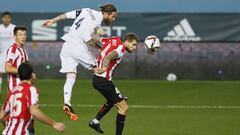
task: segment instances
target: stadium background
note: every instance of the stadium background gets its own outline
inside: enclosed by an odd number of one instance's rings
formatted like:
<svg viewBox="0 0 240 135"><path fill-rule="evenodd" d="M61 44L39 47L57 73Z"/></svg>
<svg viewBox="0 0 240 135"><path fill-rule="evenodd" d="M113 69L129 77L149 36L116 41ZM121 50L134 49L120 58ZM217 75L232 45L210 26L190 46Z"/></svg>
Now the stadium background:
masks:
<svg viewBox="0 0 240 135"><path fill-rule="evenodd" d="M43 29L39 27L42 19L47 19L64 12L84 7L88 7L98 9L97 7L103 3L108 2L114 3L120 11L118 20L114 23L112 27L104 27L112 35L124 35L124 33L132 31L140 35L142 42L145 36L152 34L158 35L161 40L161 47L159 51L152 55L146 53L142 43L138 47L138 51L130 55L128 53L116 73L116 78L121 80L115 81L116 84L129 98L130 109L126 127L125 134L130 135L158 135L162 134L167 135L239 135L240 115L240 90L239 56L240 48L240 1L232 0L156 0L133 0L129 1L125 0L118 1L110 0L87 0L79 1L75 0L67 1L63 0L53 1L43 0L39 1L27 0L23 1L15 0L8 1L4 0L0 2L0 12L9 11L13 13L13 23L19 25L26 25L28 28L28 40L26 46L30 59L38 75L39 80L35 83L41 90L40 100L44 111L52 117L64 122L67 126L66 135L82 134L91 135L97 134L87 127L87 124L104 100L99 94L94 91L91 85L91 74L80 67L80 72L78 76L81 80L77 81L73 91L73 105L80 116L80 121L75 123L71 121L60 111L62 106L62 89L64 82L64 75L58 73L60 66L59 54L62 43L60 37L68 30L67 26L71 25L71 20L59 22L58 24L50 29ZM164 41L164 37L171 37L170 31L175 31L175 35L179 36L179 32L175 26L181 26L181 30L186 30L186 26L180 24L185 18L196 35L192 35L188 33L182 34L179 41ZM114 126L115 114L113 110L103 121L103 127L108 135L114 132ZM36 127L38 134L56 134L56 132L44 125L37 122ZM167 74L172 72L175 73L181 81L173 82L161 81L166 79ZM200 39L200 41L192 41L189 39ZM2 89L6 89L6 80ZM181 38L185 39L183 42Z"/></svg>
<svg viewBox="0 0 240 135"><path fill-rule="evenodd" d="M26 46L30 55L31 61L39 74L38 78L64 78L58 71L60 69L59 54L62 43L61 36L69 30L69 26L71 26L72 20L64 21L59 22L51 28L42 28L41 25L44 19L51 18L61 13L84 7L90 7L96 9L104 2L113 2L118 8L120 12L117 21L110 27L104 27L108 34L108 36L115 35L122 37L125 33L133 31L139 35L142 42L146 36L152 34L158 35L163 44L159 51L153 55L149 55L144 51L143 44L139 44L138 51L131 55L127 55L127 58L123 61L129 66L120 66L116 74L116 78L121 79L165 79L168 73L175 73L179 79L189 80L193 79L198 80L218 80L222 79L233 80L240 79L239 72L239 64L238 59L240 32L240 18L239 9L235 6L240 4L238 1L227 1L223 0L219 1L194 1L186 0L181 2L176 0L167 1L163 0L159 1L140 1L142 2L132 1L71 1L66 7L65 1L58 1L59 3L52 2L44 0L42 1L32 1L28 0L23 2L17 1L10 2L4 1L0 5L1 12L8 10L13 12L13 23L21 25L26 25L28 29L28 42ZM168 32L176 30L178 25L185 33L177 32L176 35L169 39ZM180 24L185 19L195 35L186 33L186 26ZM80 74L80 78L89 78L89 72L79 67ZM177 35L180 39L174 39ZM41 74L46 72L49 74ZM204 64L206 66L199 66Z"/></svg>

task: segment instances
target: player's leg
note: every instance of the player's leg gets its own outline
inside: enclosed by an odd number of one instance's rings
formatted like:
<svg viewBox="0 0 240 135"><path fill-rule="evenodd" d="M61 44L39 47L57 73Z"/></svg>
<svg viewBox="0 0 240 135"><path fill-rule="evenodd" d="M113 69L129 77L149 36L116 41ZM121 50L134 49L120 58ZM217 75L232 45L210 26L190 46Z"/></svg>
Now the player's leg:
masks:
<svg viewBox="0 0 240 135"><path fill-rule="evenodd" d="M73 87L75 83L76 77L76 73L72 72L68 72L70 73L66 73L66 80L64 86L64 104L68 104L66 105L71 106L71 102L72 92Z"/></svg>
<svg viewBox="0 0 240 135"><path fill-rule="evenodd" d="M65 73L66 75L66 80L64 86L64 104L63 109L64 111L68 116L71 120L78 120L78 117L73 110L73 109L71 106L72 89L75 83L76 78L77 68L76 70L78 64L74 58L73 57L71 53L74 49L73 50L72 46L67 43L64 43L60 54L61 61L61 65L62 67L60 71L61 73Z"/></svg>
<svg viewBox="0 0 240 135"><path fill-rule="evenodd" d="M124 127L126 117L128 110L128 105L126 101L127 100L123 100L115 104L116 108L117 106L118 112L116 119L116 130L115 135L122 135L122 134Z"/></svg>
<svg viewBox="0 0 240 135"><path fill-rule="evenodd" d="M71 106L71 105L72 89L74 85L76 78L76 73L67 73L66 76L66 80L64 86L64 105L63 109L64 111L72 121L73 119L74 121L79 119L78 117Z"/></svg>
<svg viewBox="0 0 240 135"><path fill-rule="evenodd" d="M113 104L109 102L106 102L101 108L97 114L96 115L94 119L93 119L89 122L89 126L95 130L100 133L104 133L105 132L101 129L100 124L99 125L101 119L110 111L113 106Z"/></svg>
<svg viewBox="0 0 240 135"><path fill-rule="evenodd" d="M114 89L114 86L110 83L109 82L109 81L104 78L96 76L97 75L94 75L92 83L93 83L94 88L102 94L107 100L107 101L102 107L96 115L89 123L89 127L90 127L96 131L100 133L103 133L103 131L100 127L100 123L99 125L101 119L110 111L113 106L113 103L109 101L108 102L108 94L109 96L109 97L112 95L107 93L109 92L106 92L110 89L108 88Z"/></svg>

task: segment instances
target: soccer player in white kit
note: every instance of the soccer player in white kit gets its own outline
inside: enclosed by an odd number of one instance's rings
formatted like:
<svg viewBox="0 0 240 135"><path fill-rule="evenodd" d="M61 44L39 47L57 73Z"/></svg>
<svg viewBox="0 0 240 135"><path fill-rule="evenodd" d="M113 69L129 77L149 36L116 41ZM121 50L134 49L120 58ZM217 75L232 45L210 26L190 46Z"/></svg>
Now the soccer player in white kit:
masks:
<svg viewBox="0 0 240 135"><path fill-rule="evenodd" d="M1 94L2 77L2 73L5 73L5 62L7 49L14 43L15 39L14 40L14 35L13 31L15 26L14 24L11 24L11 13L9 12L4 12L3 14L2 12L1 18L2 24L0 26L0 96Z"/></svg>
<svg viewBox="0 0 240 135"><path fill-rule="evenodd" d="M111 4L105 4L100 7L101 11L97 11L89 8L84 8L65 13L58 16L50 20L48 20L42 25L47 27L52 25L60 20L71 19L75 19L75 20L70 29L69 33L65 34L62 38L65 42L64 43L60 54L61 62L62 67L60 71L62 73L66 73L66 81L64 87L64 103L63 110L68 116L71 120L78 120L78 116L74 112L71 106L71 99L72 89L76 79L77 69L78 64L80 64L87 69L93 71L96 65L96 58L89 49L87 45L94 46L96 42L95 38L92 38L92 35L95 34L101 35L103 32L99 28L103 20L107 24L105 25L110 25L116 18L117 14L117 10L115 6Z"/></svg>

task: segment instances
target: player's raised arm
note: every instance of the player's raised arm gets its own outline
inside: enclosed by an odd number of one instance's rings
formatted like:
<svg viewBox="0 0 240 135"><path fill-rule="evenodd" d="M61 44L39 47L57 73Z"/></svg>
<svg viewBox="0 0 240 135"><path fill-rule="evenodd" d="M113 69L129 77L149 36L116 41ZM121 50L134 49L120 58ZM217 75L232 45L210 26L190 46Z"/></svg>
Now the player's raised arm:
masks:
<svg viewBox="0 0 240 135"><path fill-rule="evenodd" d="M55 129L60 132L63 132L65 128L65 125L63 123L59 123L53 120L44 114L39 108L37 104L33 105L31 105L30 108L30 112L34 117L35 118L41 121L46 124L50 125L51 126Z"/></svg>
<svg viewBox="0 0 240 135"><path fill-rule="evenodd" d="M51 26L57 22L58 21L67 19L67 18L66 14L62 14L52 19L45 21L42 25L43 27L47 27Z"/></svg>
<svg viewBox="0 0 240 135"><path fill-rule="evenodd" d="M72 19L76 19L77 17L78 16L79 16L82 11L81 9L79 10L74 10L60 15L56 17L46 21L41 25L44 27L48 27L52 25L61 20Z"/></svg>

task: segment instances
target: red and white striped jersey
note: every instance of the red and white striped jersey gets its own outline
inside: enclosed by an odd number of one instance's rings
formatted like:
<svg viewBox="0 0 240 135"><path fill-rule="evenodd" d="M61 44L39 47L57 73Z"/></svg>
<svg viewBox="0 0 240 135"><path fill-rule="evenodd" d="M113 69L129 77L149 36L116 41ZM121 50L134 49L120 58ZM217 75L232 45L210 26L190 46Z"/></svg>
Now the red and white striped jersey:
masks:
<svg viewBox="0 0 240 135"><path fill-rule="evenodd" d="M13 44L7 51L6 63L7 62L8 62L12 64L12 66L13 66L17 68L21 65L20 64L28 61L28 56L25 50L21 47L16 44ZM8 92L9 92L16 86L21 82L17 74L12 74L8 73Z"/></svg>
<svg viewBox="0 0 240 135"><path fill-rule="evenodd" d="M9 93L7 98L4 104L3 109L5 112L9 113L9 118L6 126L2 134L5 135L27 135L29 134L28 129L30 124L33 119L33 117L30 112L30 106L36 104L38 104L38 93L36 88L30 84L25 82L23 82L18 85Z"/></svg>
<svg viewBox="0 0 240 135"><path fill-rule="evenodd" d="M104 73L100 74L95 74L98 76L106 78L106 79L111 81L112 79L112 75L114 71L120 63L122 58L126 51L125 45L122 42L120 38L116 37L113 37L109 38L102 38L101 40L103 44L102 51L101 49L101 53L98 57L97 62L97 67L103 67L103 61L104 59L110 52L115 51L117 52L118 56L118 58L111 61L108 66L106 71Z"/></svg>

